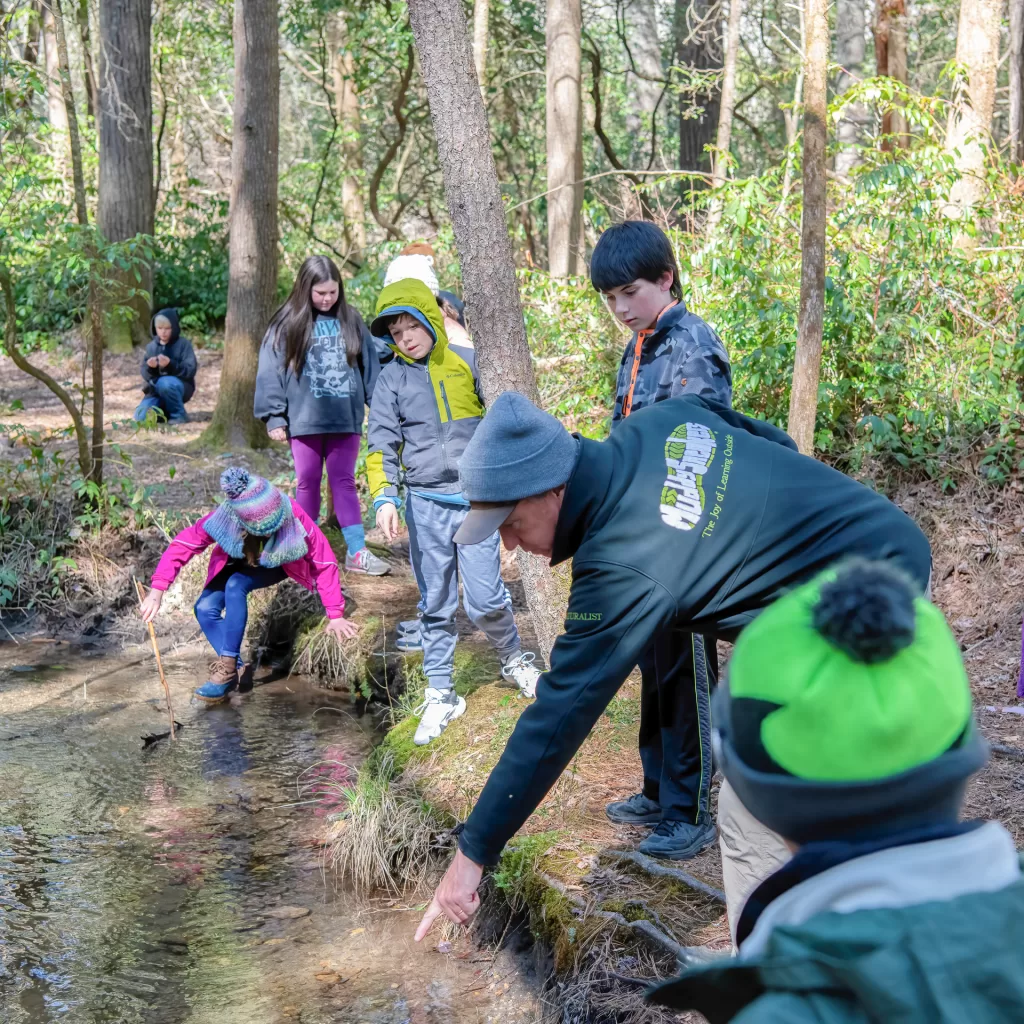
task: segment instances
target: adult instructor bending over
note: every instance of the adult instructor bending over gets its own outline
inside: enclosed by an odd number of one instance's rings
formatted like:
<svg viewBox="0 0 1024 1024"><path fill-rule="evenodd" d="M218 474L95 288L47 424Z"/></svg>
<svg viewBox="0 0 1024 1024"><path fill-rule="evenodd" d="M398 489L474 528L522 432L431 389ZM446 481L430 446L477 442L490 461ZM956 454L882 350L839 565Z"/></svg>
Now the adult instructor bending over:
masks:
<svg viewBox="0 0 1024 1024"><path fill-rule="evenodd" d="M893 561L924 591L930 574L930 546L917 525L887 499L820 462L797 453L782 430L693 396L668 400L634 414L603 443L570 435L559 421L512 391L498 397L464 452L460 467L461 484L472 508L455 541L474 544L499 529L506 549L521 547L556 564L572 557L572 581L564 632L553 646L550 670L540 677L535 704L525 710L460 834L457 853L415 935L419 941L442 912L455 922L466 923L479 906L477 892L484 866L496 864L504 846L543 799L652 640L662 631L674 628L731 641L763 609L783 593L848 555ZM755 822L727 791L719 795L725 884L732 920L742 897L784 857L779 839Z"/></svg>

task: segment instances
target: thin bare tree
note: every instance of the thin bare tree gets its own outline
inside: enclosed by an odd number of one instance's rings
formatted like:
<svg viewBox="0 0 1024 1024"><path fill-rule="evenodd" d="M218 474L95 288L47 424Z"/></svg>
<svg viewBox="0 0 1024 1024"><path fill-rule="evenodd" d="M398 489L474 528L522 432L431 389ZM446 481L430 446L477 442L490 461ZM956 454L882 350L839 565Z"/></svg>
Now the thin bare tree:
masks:
<svg viewBox="0 0 1024 1024"><path fill-rule="evenodd" d="M1012 163L1024 164L1024 0L1009 0L1009 109L1008 156Z"/></svg>
<svg viewBox="0 0 1024 1024"><path fill-rule="evenodd" d="M361 257L366 244L365 212L362 175L363 163L359 98L355 77L356 67L351 49L347 44L347 33L343 12L337 11L328 14L326 35L329 67L332 84L335 113L341 134L341 148L344 173L342 180L342 207L345 220L346 244Z"/></svg>
<svg viewBox="0 0 1024 1024"><path fill-rule="evenodd" d="M788 424L788 430L802 453L813 454L815 425L822 350L825 279L827 100L828 28L826 0L805 0L804 13L806 32L804 87L803 172L803 211L801 235L802 262L798 331Z"/></svg>
<svg viewBox="0 0 1024 1024"><path fill-rule="evenodd" d="M908 80L907 25L906 0L877 0L873 28L876 58L876 75L891 78L905 85ZM884 137L882 145L883 150L891 150L894 144L901 149L909 146L906 117L901 108L896 104L883 112L881 131Z"/></svg>
<svg viewBox="0 0 1024 1024"><path fill-rule="evenodd" d="M865 33L867 22L867 8L864 0L837 0L835 61L839 68L836 83L836 92L841 95L857 83L863 75L865 56ZM865 103L855 103L847 105L837 125L837 139L839 146L835 158L835 167L838 174L845 176L861 161L858 147L870 122L870 114Z"/></svg>
<svg viewBox="0 0 1024 1024"><path fill-rule="evenodd" d="M474 7L473 34L473 47L474 63L482 92L486 95L487 75L487 64L489 33L489 21L490 5L489 0L475 0Z"/></svg>
<svg viewBox="0 0 1024 1024"><path fill-rule="evenodd" d="M725 47L724 70L716 144L713 166L713 182L716 187L725 183L731 141L732 125L736 99L736 68L739 45L743 0L730 0ZM708 229L713 232L720 219L722 208L721 200L716 199L712 204L709 212Z"/></svg>
<svg viewBox="0 0 1024 1024"><path fill-rule="evenodd" d="M973 216L973 207L985 195L984 169L995 101L1002 0L962 0L959 17L956 58L966 75L966 82L956 90L948 121L945 148L952 156L960 176L951 187L947 215L966 224ZM958 244L964 249L975 245L973 233L964 229L958 235Z"/></svg>
<svg viewBox="0 0 1024 1024"><path fill-rule="evenodd" d="M582 17L580 0L548 0L546 28L547 52L546 133L547 143L547 160L548 260L550 273L555 277L564 277L581 272L582 264L582 186L580 182L582 162L582 108L581 45Z"/></svg>

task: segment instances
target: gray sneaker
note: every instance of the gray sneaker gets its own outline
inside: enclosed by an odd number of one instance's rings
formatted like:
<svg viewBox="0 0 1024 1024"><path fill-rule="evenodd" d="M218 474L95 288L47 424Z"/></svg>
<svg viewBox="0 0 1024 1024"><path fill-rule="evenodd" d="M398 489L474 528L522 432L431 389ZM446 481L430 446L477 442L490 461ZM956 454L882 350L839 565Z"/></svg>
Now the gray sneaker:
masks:
<svg viewBox="0 0 1024 1024"><path fill-rule="evenodd" d="M624 800L611 803L606 806L606 815L612 821L619 824L642 825L654 825L661 821L662 815L660 804L648 798L642 793L637 793Z"/></svg>
<svg viewBox="0 0 1024 1024"><path fill-rule="evenodd" d="M419 634L422 627L422 616L418 616L417 618L409 620L402 620L398 622L398 633L407 635L412 634Z"/></svg>
<svg viewBox="0 0 1024 1024"><path fill-rule="evenodd" d="M353 555L346 553L345 564L345 571L360 574L366 574L374 576L381 576L389 574L391 570L390 564L372 553L367 547Z"/></svg>
<svg viewBox="0 0 1024 1024"><path fill-rule="evenodd" d="M639 852L652 857L675 860L686 860L694 857L716 841L718 834L715 826L711 821L700 826L677 820L663 820L655 828L649 837L639 844Z"/></svg>

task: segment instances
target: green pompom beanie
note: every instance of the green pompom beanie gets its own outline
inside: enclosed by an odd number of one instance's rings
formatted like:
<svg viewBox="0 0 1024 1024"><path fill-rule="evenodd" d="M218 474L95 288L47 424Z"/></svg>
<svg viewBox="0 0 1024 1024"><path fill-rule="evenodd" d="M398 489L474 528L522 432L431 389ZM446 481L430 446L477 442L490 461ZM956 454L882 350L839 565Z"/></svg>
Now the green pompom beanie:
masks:
<svg viewBox="0 0 1024 1024"><path fill-rule="evenodd" d="M967 779L984 764L988 753L973 725L970 687L956 641L940 610L916 592L910 580L889 563L855 560L827 571L769 606L739 637L729 668L729 679L716 698L717 744L723 771L749 811L770 827L796 842L873 834L957 818Z"/></svg>

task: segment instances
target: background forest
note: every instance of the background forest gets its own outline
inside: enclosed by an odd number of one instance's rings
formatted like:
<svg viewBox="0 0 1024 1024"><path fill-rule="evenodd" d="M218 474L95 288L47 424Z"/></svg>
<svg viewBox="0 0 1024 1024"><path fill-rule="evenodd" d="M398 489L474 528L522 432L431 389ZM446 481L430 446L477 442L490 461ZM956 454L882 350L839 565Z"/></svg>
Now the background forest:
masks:
<svg viewBox="0 0 1024 1024"><path fill-rule="evenodd" d="M884 480L908 471L954 486L965 471L1001 484L1019 471L1024 337L1024 108L1024 0L841 0L833 5L765 0L479 0L463 9L489 126L533 364L543 402L575 428L598 437L605 431L623 333L586 280L587 256L604 226L624 217L650 217L669 231L677 248L687 302L721 333L733 358L737 408L786 425L798 333L823 334L820 384L811 381L814 448L844 468ZM85 353L57 385L77 436L81 488L99 494L105 453L102 355L146 340L150 309L177 305L184 329L211 353L227 343L218 408L203 441L266 444L248 409L251 358L269 316L307 254L327 252L344 268L350 299L368 315L388 260L409 241L426 238L436 247L441 284L459 291L466 268L458 259L438 152L477 161L457 122L439 130L428 101L425 71L459 69L461 56L415 38L407 6L395 0L334 2L179 0L2 0L0 62L0 282L5 288L6 352L31 373L33 354ZM803 229L823 233L823 300L801 320L801 262L817 259L800 238ZM810 171L807 126L823 123L824 159ZM485 360L490 326L470 302L468 316ZM228 238L232 204L248 212L246 234ZM805 212L806 191L819 177L823 203Z"/></svg>

